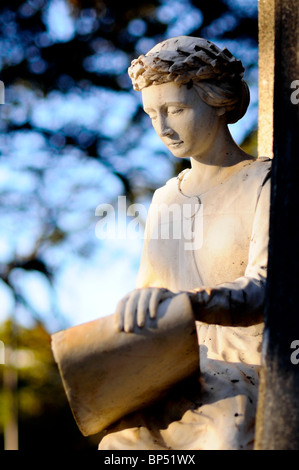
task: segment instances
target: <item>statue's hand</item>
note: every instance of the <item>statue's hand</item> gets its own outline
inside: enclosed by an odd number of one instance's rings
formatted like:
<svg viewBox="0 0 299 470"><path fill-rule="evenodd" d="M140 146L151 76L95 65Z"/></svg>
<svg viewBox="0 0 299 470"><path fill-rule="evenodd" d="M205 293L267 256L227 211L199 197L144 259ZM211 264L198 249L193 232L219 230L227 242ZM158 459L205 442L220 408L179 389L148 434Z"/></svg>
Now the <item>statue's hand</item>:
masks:
<svg viewBox="0 0 299 470"><path fill-rule="evenodd" d="M133 332L136 326L142 328L145 324L147 316L152 319L156 317L158 306L160 302L175 295L172 291L162 288L147 287L149 288L142 288L134 290L128 294L118 303L115 314L115 322L117 331Z"/></svg>
<svg viewBox="0 0 299 470"><path fill-rule="evenodd" d="M208 303L212 298L215 293L215 289L207 287L200 287L202 288L195 289L192 291L186 292L188 295L193 309L194 315L196 320L202 321L202 313L203 309Z"/></svg>

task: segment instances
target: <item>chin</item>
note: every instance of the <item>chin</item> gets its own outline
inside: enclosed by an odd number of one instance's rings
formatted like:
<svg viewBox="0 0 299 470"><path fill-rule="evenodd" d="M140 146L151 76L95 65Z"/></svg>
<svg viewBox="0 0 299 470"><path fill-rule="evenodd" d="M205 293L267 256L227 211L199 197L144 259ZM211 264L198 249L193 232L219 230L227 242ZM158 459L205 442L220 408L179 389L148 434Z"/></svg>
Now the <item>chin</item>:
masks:
<svg viewBox="0 0 299 470"><path fill-rule="evenodd" d="M174 154L176 153L171 152L174 157L180 159L189 159L189 156L181 156Z"/></svg>
<svg viewBox="0 0 299 470"><path fill-rule="evenodd" d="M174 157L178 158L185 159L189 158L189 154L187 154L184 150L180 149L179 149L168 148L168 149Z"/></svg>

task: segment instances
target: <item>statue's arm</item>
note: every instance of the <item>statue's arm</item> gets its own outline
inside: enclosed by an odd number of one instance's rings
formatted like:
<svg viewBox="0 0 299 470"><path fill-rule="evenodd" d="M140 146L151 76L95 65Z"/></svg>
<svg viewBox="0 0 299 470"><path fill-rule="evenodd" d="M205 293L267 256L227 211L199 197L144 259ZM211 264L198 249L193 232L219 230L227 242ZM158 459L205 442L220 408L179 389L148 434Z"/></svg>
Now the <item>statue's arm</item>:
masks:
<svg viewBox="0 0 299 470"><path fill-rule="evenodd" d="M152 219L155 215L155 206L157 198L157 190L153 197L146 221L143 250L136 284L136 289L130 292L118 302L115 313L115 326L118 331L133 332L136 326L141 328L145 325L147 316L153 320L156 316L159 304L163 301L176 295L167 289L165 289L154 270L149 255L148 244L151 232L151 223Z"/></svg>
<svg viewBox="0 0 299 470"><path fill-rule="evenodd" d="M224 283L211 288L201 288L189 293L193 306L196 319L207 323L217 324L225 326L247 326L258 323L263 321L265 296L267 273L269 230L270 180L268 176L263 183L257 203L250 245L248 263L247 267L243 276L232 282Z"/></svg>

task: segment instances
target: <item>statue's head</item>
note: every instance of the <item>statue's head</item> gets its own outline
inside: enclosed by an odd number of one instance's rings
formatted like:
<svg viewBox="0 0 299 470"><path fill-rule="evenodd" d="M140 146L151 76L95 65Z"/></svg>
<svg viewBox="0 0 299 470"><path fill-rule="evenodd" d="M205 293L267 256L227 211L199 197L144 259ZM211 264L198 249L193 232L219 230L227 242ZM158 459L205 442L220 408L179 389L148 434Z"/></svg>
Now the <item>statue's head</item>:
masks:
<svg viewBox="0 0 299 470"><path fill-rule="evenodd" d="M236 123L245 113L249 104L249 89L243 78L244 69L240 60L238 60L226 49L221 50L213 43L202 38L183 36L168 39L158 44L146 54L140 56L131 63L128 72L135 90L140 91L149 86L171 82L194 87L204 102L213 107L226 108L226 123Z"/></svg>

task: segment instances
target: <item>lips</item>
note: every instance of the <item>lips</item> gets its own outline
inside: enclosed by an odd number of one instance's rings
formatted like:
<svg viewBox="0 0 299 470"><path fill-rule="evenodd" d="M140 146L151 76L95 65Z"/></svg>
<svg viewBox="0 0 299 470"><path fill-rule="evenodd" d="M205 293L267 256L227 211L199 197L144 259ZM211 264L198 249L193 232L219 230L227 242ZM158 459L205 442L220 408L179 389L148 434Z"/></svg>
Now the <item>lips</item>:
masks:
<svg viewBox="0 0 299 470"><path fill-rule="evenodd" d="M177 147L181 145L182 143L183 145L183 141L177 141L175 142L169 142L167 145L170 147Z"/></svg>

